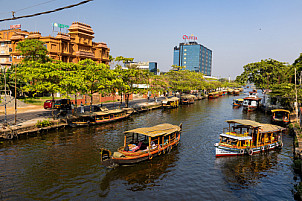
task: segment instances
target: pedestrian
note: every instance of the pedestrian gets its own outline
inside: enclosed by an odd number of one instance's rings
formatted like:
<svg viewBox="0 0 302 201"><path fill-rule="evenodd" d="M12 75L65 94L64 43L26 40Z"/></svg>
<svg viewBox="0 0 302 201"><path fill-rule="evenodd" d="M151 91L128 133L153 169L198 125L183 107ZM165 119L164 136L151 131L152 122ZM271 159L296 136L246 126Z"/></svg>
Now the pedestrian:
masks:
<svg viewBox="0 0 302 201"><path fill-rule="evenodd" d="M81 103L81 107L80 105L81 112L79 113L84 113L84 106L82 102Z"/></svg>
<svg viewBox="0 0 302 201"><path fill-rule="evenodd" d="M72 102L71 104L72 116L74 113L74 104Z"/></svg>

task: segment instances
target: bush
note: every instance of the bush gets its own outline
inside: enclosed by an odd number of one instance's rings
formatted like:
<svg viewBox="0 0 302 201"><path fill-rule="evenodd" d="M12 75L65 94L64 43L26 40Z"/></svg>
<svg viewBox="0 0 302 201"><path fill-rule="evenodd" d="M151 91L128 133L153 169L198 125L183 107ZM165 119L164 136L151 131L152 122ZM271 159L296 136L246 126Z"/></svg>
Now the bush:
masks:
<svg viewBox="0 0 302 201"><path fill-rule="evenodd" d="M39 128L51 126L53 123L49 120L48 119L46 120L41 121L39 120L36 124L36 126Z"/></svg>

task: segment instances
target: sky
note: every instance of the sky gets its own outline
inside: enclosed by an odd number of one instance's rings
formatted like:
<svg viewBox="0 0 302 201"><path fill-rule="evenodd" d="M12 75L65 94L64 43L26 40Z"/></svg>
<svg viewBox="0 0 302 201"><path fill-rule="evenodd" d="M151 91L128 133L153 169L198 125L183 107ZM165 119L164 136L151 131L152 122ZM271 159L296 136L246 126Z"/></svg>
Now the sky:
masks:
<svg viewBox="0 0 302 201"><path fill-rule="evenodd" d="M173 63L173 48L183 42L182 35L192 35L199 37L197 42L212 50L213 54L212 63L212 76L234 79L243 72L243 66L249 63L256 62L269 58L292 64L302 51L302 14L301 10L302 0L192 0L188 1L178 0L96 0L76 7L53 13L19 20L0 22L0 29L5 29L14 24L20 24L24 30L41 32L42 36L52 35L52 22L70 25L76 21L91 25L95 35L94 42L106 42L113 57L119 56L130 57L137 61L157 61L159 70L163 72L170 70ZM20 16L54 9L81 2L81 0L0 0L0 19L11 18L11 11L16 11L15 16Z"/></svg>

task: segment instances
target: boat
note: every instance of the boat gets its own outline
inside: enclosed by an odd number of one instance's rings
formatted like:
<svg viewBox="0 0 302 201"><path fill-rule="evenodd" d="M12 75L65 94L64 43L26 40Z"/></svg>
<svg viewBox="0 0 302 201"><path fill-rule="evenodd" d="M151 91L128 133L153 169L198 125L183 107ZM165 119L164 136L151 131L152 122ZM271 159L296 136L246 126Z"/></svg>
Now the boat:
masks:
<svg viewBox="0 0 302 201"><path fill-rule="evenodd" d="M96 124L100 124L107 123L111 122L116 121L127 118L132 114L133 110L115 109L114 110L110 110L97 112L94 113L94 118L95 116L94 123Z"/></svg>
<svg viewBox="0 0 302 201"><path fill-rule="evenodd" d="M254 91L249 92L249 96L245 98L244 99L242 106L243 104L243 110L252 111L256 111L254 110L260 109L261 103L261 98L259 98L257 92L253 90Z"/></svg>
<svg viewBox="0 0 302 201"><path fill-rule="evenodd" d="M221 95L227 95L228 92L225 88L222 92L224 93Z"/></svg>
<svg viewBox="0 0 302 201"><path fill-rule="evenodd" d="M182 95L180 99L180 103L183 104L193 104L194 102L195 96L190 94L185 94L187 95Z"/></svg>
<svg viewBox="0 0 302 201"><path fill-rule="evenodd" d="M68 122L69 126L74 127L90 126L91 125L107 123L111 122L116 121L127 118L133 113L133 109L131 108L124 108L122 109L116 109L110 110L106 109L99 112L87 113L81 114L78 116L68 119Z"/></svg>
<svg viewBox="0 0 302 201"><path fill-rule="evenodd" d="M232 95L234 91L234 89L230 88L228 88L227 91L228 95Z"/></svg>
<svg viewBox="0 0 302 201"><path fill-rule="evenodd" d="M268 151L274 149L283 147L282 138L282 132L286 129L280 126L269 124L265 124L249 120L236 119L234 120L229 120L225 121L229 124L229 127L223 129L223 133L220 136L220 141L214 145L216 150L216 157L227 156L250 155L257 153Z"/></svg>
<svg viewBox="0 0 302 201"><path fill-rule="evenodd" d="M286 125L290 123L290 112L289 110L281 109L273 109L275 110L271 110L272 114L272 123L284 125Z"/></svg>
<svg viewBox="0 0 302 201"><path fill-rule="evenodd" d="M242 98L238 99L234 99L233 102L233 107L238 107L242 106L244 99L240 99Z"/></svg>
<svg viewBox="0 0 302 201"><path fill-rule="evenodd" d="M102 148L100 149L101 159L101 164L108 167L114 167L120 165L129 165L138 163L143 161L150 160L154 157L170 152L179 143L182 129L182 123L179 126L166 123L150 127L138 128L124 132L124 145L115 152L111 154L110 150Z"/></svg>
<svg viewBox="0 0 302 201"><path fill-rule="evenodd" d="M234 89L233 94L234 95L236 96L240 94L240 90L238 89Z"/></svg>
<svg viewBox="0 0 302 201"><path fill-rule="evenodd" d="M179 98L177 97L170 97L172 98L168 98L162 101L162 106L164 109L169 108L177 108L179 105Z"/></svg>
<svg viewBox="0 0 302 201"><path fill-rule="evenodd" d="M208 94L208 99L215 99L219 97L220 96L218 92L212 92Z"/></svg>

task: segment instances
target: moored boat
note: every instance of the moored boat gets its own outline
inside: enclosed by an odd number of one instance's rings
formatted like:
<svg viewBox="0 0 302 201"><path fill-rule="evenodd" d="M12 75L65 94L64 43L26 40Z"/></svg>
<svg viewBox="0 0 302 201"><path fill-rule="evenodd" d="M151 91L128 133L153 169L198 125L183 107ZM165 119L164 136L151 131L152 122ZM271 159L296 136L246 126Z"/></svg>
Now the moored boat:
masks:
<svg viewBox="0 0 302 201"><path fill-rule="evenodd" d="M234 89L233 94L236 96L240 94L240 90L238 89Z"/></svg>
<svg viewBox="0 0 302 201"><path fill-rule="evenodd" d="M172 98L168 98L162 101L162 106L164 109L167 108L177 108L179 105L179 98L177 97L170 97Z"/></svg>
<svg viewBox="0 0 302 201"><path fill-rule="evenodd" d="M290 123L290 112L289 110L281 109L274 109L276 110L271 110L272 114L272 123L284 125L286 125Z"/></svg>
<svg viewBox="0 0 302 201"><path fill-rule="evenodd" d="M249 96L245 98L244 97L243 106L243 110L252 111L256 111L254 110L260 109L261 103L261 98L259 98L257 93L254 89L253 91L249 92Z"/></svg>
<svg viewBox="0 0 302 201"><path fill-rule="evenodd" d="M208 99L215 99L219 97L220 96L218 92L212 92L208 94Z"/></svg>
<svg viewBox="0 0 302 201"><path fill-rule="evenodd" d="M187 95L182 95L180 99L180 103L183 104L193 104L195 99L195 96L190 94L185 94Z"/></svg>
<svg viewBox="0 0 302 201"><path fill-rule="evenodd" d="M173 147L177 146L180 140L181 133L182 127L182 123L179 126L166 123L151 127L139 128L127 131L124 134L124 145L111 155L111 153L109 150L102 148L100 149L101 157L101 164L108 167L113 167L119 165L126 165L138 163L142 161L150 160L154 157L167 153L171 151Z"/></svg>
<svg viewBox="0 0 302 201"><path fill-rule="evenodd" d="M227 91L228 95L232 95L234 91L234 89L230 88L228 88Z"/></svg>
<svg viewBox="0 0 302 201"><path fill-rule="evenodd" d="M240 98L241 99L234 99L233 102L233 107L238 107L242 106L244 99Z"/></svg>
<svg viewBox="0 0 302 201"><path fill-rule="evenodd" d="M229 124L229 128L224 128L222 134L220 134L220 142L215 144L216 150L216 157L225 156L250 155L257 153L263 152L282 147L282 132L285 128L275 125L269 124L265 124L249 120L236 119L234 120L229 120L225 121Z"/></svg>
<svg viewBox="0 0 302 201"><path fill-rule="evenodd" d="M98 112L88 113L80 114L79 116L68 119L68 124L72 127L77 127L93 125L97 124L108 123L115 121L121 120L127 118L133 113L133 109L129 108L125 108L123 109L105 110Z"/></svg>

